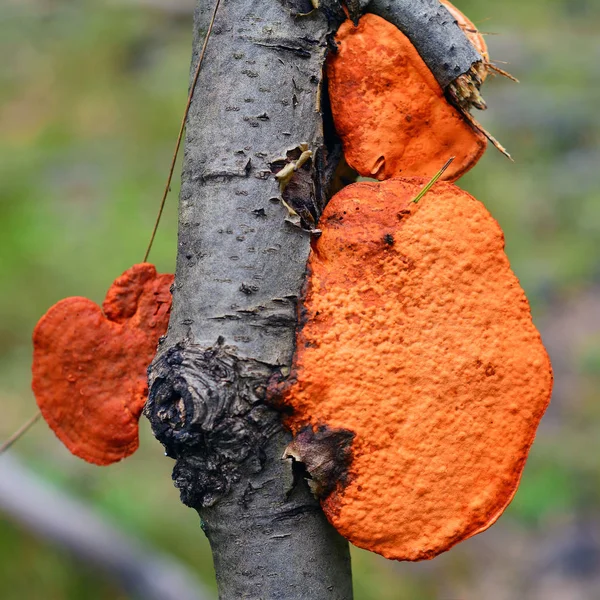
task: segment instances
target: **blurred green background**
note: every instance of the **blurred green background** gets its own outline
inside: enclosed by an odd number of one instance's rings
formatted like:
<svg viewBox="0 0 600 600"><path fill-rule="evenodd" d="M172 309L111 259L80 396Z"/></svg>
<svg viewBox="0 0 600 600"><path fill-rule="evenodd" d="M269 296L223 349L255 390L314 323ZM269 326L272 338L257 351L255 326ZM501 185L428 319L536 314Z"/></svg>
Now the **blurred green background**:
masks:
<svg viewBox="0 0 600 600"><path fill-rule="evenodd" d="M497 77L484 86L490 109L480 119L513 153L514 165L492 149L460 184L485 203L505 230L508 256L531 301L534 315L553 360L557 384L551 407L543 421L515 500L495 526L431 562L416 564L396 563L353 549L356 600L588 600L600 598L600 2L596 0L457 0L456 4L488 35L492 58L522 81L519 85ZM82 295L100 302L113 279L143 255L155 216L186 97L191 41L191 0L0 0L0 439L4 439L37 410L29 388L32 327L49 306L65 296ZM24 465L51 483L86 503L125 532L177 558L214 590L211 556L195 513L181 505L169 478L172 465L142 419L141 450L129 460L103 470L71 457L42 422L13 449ZM11 521L0 509L0 596L3 600L130 599L116 581ZM174 271L176 246L176 183L151 257L161 271Z"/></svg>

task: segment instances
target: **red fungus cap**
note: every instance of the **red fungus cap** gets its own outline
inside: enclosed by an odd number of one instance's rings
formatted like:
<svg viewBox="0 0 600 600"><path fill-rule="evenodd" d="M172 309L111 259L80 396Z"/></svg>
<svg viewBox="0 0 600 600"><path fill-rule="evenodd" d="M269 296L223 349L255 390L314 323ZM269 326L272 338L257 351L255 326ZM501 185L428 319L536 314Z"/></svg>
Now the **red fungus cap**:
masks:
<svg viewBox="0 0 600 600"><path fill-rule="evenodd" d="M536 429L550 399L553 378L549 359L531 317L529 305L504 252L504 234L482 204L452 184L439 183L417 204L412 202L428 180L414 178L351 185L331 199L319 223L322 231L309 260L309 274L291 379L285 383L281 401L294 410L287 423L298 436L287 454L320 468L332 457L346 452L343 446L351 439L350 462L345 475L322 501L326 515L339 532L356 545L398 560L429 559L493 524L514 496ZM338 450L314 458L312 440L324 441L326 432L343 432ZM317 481L312 487L327 490ZM315 432L306 436L307 426Z"/></svg>
<svg viewBox="0 0 600 600"><path fill-rule="evenodd" d="M108 465L132 454L138 448L138 422L147 397L146 371L155 353L159 338L166 333L171 305L170 287L174 278L168 274L158 274L152 264L135 265L116 280L109 290L103 303L104 313L93 301L80 297L67 298L54 305L39 321L33 333L34 351L32 373L32 388L43 417L58 437L73 454L98 465Z"/></svg>
<svg viewBox="0 0 600 600"><path fill-rule="evenodd" d="M343 23L336 36L337 52L331 53L327 65L331 106L335 127L342 140L346 162L362 176L382 180L400 176L413 176L432 177L449 156L455 156L455 160L444 176L445 180L454 181L475 165L486 149L487 143L485 136L471 127L456 109L446 99L443 91L410 41L398 28L377 15L365 14L356 28L350 20Z"/></svg>

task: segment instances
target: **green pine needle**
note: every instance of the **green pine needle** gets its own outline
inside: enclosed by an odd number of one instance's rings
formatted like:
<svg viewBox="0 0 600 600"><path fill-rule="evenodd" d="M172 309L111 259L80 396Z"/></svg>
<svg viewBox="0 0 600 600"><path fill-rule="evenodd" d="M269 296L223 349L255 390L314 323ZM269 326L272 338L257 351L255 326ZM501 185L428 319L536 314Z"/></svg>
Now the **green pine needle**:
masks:
<svg viewBox="0 0 600 600"><path fill-rule="evenodd" d="M444 165L434 176L431 180L423 189L413 200L412 202L416 204L428 193L435 184L442 176L451 164L456 157L451 157Z"/></svg>

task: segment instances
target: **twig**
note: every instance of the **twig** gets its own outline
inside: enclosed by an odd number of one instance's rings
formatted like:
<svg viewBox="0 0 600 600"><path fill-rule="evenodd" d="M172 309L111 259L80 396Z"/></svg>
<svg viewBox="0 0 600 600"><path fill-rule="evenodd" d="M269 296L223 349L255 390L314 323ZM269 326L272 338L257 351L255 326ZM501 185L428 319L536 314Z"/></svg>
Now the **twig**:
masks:
<svg viewBox="0 0 600 600"><path fill-rule="evenodd" d="M26 433L41 417L41 412L38 412L25 423L3 443L0 447L0 455L6 451Z"/></svg>
<svg viewBox="0 0 600 600"><path fill-rule="evenodd" d="M213 28L217 13L220 4L220 0L216 0L210 23L205 37L188 97L175 148L171 163L166 185L162 197L157 217L143 261L146 262L149 256L164 209L167 197L169 193L178 155L194 93L201 69L210 36Z"/></svg>
<svg viewBox="0 0 600 600"><path fill-rule="evenodd" d="M0 510L3 516L20 524L35 535L64 548L79 560L95 565L120 582L129 597L146 600L210 600L215 597L193 574L175 560L128 536L83 502L50 485L29 470L12 456L6 454L0 458Z"/></svg>
<svg viewBox="0 0 600 600"><path fill-rule="evenodd" d="M216 0L210 23L204 41L199 58L198 63L188 97L175 148L171 163L167 181L161 201L157 217L154 225L149 244L144 255L143 262L146 262L151 251L164 209L167 197L170 190L175 167L192 100L201 69L206 50L216 17L217 12L220 4L220 0ZM39 412L16 431L0 448L0 454L2 454L24 435L41 417L41 413Z"/></svg>

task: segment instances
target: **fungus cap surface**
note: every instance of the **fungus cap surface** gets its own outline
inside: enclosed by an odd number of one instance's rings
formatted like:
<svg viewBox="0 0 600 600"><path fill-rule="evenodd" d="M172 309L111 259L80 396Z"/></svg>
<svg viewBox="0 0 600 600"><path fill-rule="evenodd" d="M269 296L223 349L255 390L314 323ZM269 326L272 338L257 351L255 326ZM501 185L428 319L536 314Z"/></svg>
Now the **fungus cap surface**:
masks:
<svg viewBox="0 0 600 600"><path fill-rule="evenodd" d="M331 200L321 219L322 234L309 258L309 274L291 379L284 385L281 401L294 409L287 422L295 434L310 426L354 433L351 464L345 481L322 501L326 515L339 532L356 545L398 560L429 559L493 524L513 498L537 427L550 399L552 380L551 364L531 318L529 305L505 254L502 230L481 203L450 183L437 184L417 205L411 201L426 184L424 178L350 185Z"/></svg>
<svg viewBox="0 0 600 600"><path fill-rule="evenodd" d="M407 37L393 25L376 15L365 14L356 28L350 20L343 23L336 36L338 51L330 54L327 65L331 106L335 127L342 140L346 162L362 176L383 180L400 176L413 176L432 177L447 159L454 155L455 160L444 176L445 180L454 181L475 165L486 149L487 143L484 135L474 130L445 98L443 91Z"/></svg>
<svg viewBox="0 0 600 600"><path fill-rule="evenodd" d="M152 264L135 265L116 280L109 290L103 305L104 311L91 300L81 297L66 298L50 308L37 324L33 336L34 354L32 372L32 388L42 415L57 436L73 454L98 465L108 465L132 454L138 448L138 422L147 397L146 371L155 353L159 338L166 333L171 305L170 287L173 281L173 275L157 273Z"/></svg>

